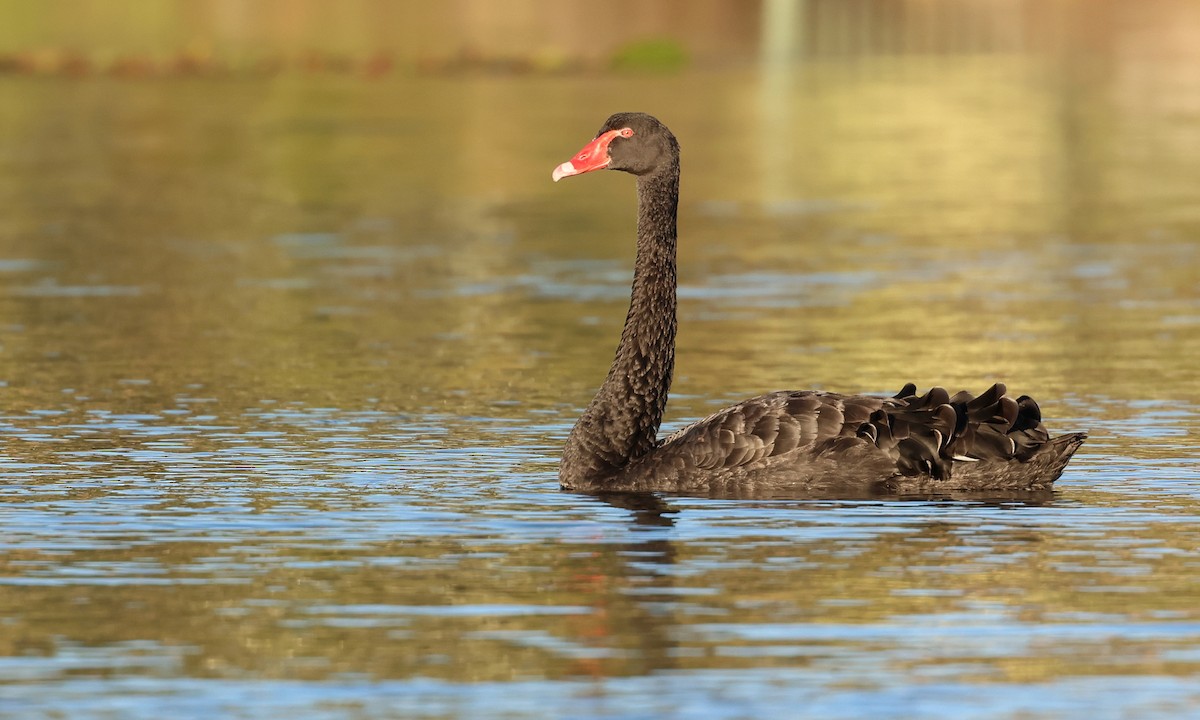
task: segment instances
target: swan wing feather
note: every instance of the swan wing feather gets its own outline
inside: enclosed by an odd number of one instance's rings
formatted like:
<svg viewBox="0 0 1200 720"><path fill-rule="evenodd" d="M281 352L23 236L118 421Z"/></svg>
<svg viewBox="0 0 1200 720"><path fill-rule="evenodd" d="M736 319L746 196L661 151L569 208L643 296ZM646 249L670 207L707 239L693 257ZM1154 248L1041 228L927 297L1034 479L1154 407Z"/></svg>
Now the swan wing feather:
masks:
<svg viewBox="0 0 1200 720"><path fill-rule="evenodd" d="M1027 395L1015 400L1006 394L1006 387L999 382L977 397L963 390L953 396L938 386L919 396L911 383L893 397L850 395L812 391L781 391L758 396L725 408L666 437L655 451L673 456L673 465L710 471L727 470L774 462L776 458L804 453L815 457L841 453L870 451L891 458L899 475L949 479L955 462L1029 460L1050 441L1037 404Z"/></svg>

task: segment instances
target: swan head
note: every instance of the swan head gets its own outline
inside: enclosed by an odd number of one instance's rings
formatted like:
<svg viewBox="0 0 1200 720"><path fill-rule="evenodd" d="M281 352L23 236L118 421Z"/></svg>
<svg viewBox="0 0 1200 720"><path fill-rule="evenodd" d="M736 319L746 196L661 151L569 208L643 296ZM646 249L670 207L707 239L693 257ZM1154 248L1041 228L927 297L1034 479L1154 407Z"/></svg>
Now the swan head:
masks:
<svg viewBox="0 0 1200 720"><path fill-rule="evenodd" d="M610 116L593 140L586 145L570 160L561 164L554 169L552 177L556 182L562 178L601 169L621 170L639 176L652 174L678 160L679 146L674 136L669 129L654 117L643 113L620 113Z"/></svg>

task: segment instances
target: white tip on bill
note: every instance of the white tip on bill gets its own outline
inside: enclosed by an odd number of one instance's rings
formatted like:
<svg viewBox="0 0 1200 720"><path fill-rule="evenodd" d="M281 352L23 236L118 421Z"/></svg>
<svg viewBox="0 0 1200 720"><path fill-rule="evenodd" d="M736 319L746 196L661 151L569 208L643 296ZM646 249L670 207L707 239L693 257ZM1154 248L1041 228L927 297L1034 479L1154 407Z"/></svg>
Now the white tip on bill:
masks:
<svg viewBox="0 0 1200 720"><path fill-rule="evenodd" d="M565 177L577 174L577 171L570 161L568 161L561 164L554 169L552 175L553 181L556 182Z"/></svg>

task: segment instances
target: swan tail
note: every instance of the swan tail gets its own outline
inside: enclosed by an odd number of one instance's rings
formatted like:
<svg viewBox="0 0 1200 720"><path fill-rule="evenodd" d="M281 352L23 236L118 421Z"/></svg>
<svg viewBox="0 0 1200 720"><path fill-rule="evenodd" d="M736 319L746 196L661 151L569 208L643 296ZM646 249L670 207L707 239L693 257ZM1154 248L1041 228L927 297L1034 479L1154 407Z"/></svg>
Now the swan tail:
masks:
<svg viewBox="0 0 1200 720"><path fill-rule="evenodd" d="M901 475L912 477L925 475L937 480L950 480L956 466L1017 463L1026 466L1027 472L1041 483L1051 483L1061 475L1071 457L1086 438L1086 433L1072 433L1052 439L1042 420L1041 409L1030 396L1010 397L1004 383L997 383L977 397L963 390L952 396L943 388L933 387L923 395L917 395L915 386L909 383L883 407L871 414L867 422L856 430L857 436L867 438L892 456Z"/></svg>

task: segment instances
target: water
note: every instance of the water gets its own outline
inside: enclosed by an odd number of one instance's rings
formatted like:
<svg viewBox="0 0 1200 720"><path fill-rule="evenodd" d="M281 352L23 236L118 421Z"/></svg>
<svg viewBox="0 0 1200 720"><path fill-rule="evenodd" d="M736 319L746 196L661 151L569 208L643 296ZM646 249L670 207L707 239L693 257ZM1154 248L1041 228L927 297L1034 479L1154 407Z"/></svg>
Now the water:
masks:
<svg viewBox="0 0 1200 720"><path fill-rule="evenodd" d="M0 714L7 717L818 718L1180 718L1200 709L1200 473L1200 376L1200 184L1195 94L1154 92L1123 74L1078 77L1048 60L999 57L816 63L782 72L702 69L676 76L198 79L181 82L0 76L0 437ZM684 143L679 354L670 428L743 396L783 387L886 393L911 380L979 390L997 379L1039 398L1054 431L1088 429L1092 436L1051 495L1013 499L861 501L579 496L555 488L559 444L605 371L626 308L634 201L629 177L600 173L552 185L549 170L580 148L611 110L644 108L666 117ZM1193 71L1166 57L1153 77Z"/></svg>

